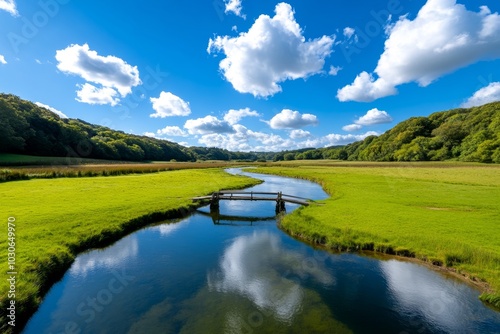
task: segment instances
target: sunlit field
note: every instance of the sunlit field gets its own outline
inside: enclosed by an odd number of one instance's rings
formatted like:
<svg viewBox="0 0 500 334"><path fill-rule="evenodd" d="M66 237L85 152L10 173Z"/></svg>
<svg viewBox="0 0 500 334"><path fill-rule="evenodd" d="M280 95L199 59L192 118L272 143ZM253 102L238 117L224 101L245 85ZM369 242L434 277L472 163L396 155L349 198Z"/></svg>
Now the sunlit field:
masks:
<svg viewBox="0 0 500 334"><path fill-rule="evenodd" d="M8 217L13 217L15 221L17 288L16 298L18 319L29 316L40 302L44 292L50 287L52 283L66 271L78 253L92 247L104 246L141 227L164 219L181 217L188 214L192 204L191 197L206 194L224 188L240 188L259 183L246 177L229 175L221 169L196 169L165 172L150 174L138 174L109 177L40 179L0 183L1 215L7 224ZM1 284L1 306L3 315L7 304L8 281L4 280ZM7 259L7 237L0 241L1 257Z"/></svg>
<svg viewBox="0 0 500 334"><path fill-rule="evenodd" d="M279 167L258 168L259 172L309 179L320 183L331 196L321 204L299 209L283 219L282 228L297 237L337 250L372 250L385 253L414 257L436 265L451 269L475 281L487 281L490 289L481 297L500 307L500 242L500 206L500 166L438 163L397 164L357 163L340 164L332 162L327 165L317 166L311 161L283 164Z"/></svg>

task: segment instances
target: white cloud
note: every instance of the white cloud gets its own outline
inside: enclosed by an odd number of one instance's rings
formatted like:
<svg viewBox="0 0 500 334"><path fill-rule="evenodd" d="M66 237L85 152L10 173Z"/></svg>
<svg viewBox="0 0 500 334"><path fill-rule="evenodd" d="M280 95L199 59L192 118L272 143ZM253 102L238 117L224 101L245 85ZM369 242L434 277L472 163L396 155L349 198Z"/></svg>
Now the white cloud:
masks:
<svg viewBox="0 0 500 334"><path fill-rule="evenodd" d="M364 126L357 124L350 124L345 126L344 127L343 125L342 130L350 132L359 130Z"/></svg>
<svg viewBox="0 0 500 334"><path fill-rule="evenodd" d="M242 93L250 93L257 97L267 97L283 90L279 83L289 80L309 77L322 71L326 57L332 52L334 37L324 36L307 42L302 34L302 29L295 20L293 8L288 4L280 2L275 9L276 16L261 15L256 20L248 32L241 32L238 37L218 36L209 40L207 52L222 51L227 57L220 62L219 66L226 79L232 84L234 89Z"/></svg>
<svg viewBox="0 0 500 334"><path fill-rule="evenodd" d="M466 108L470 107L479 106L491 102L500 101L500 82L493 82L487 86L480 89L473 94L467 101L462 104L462 107L466 107Z"/></svg>
<svg viewBox="0 0 500 334"><path fill-rule="evenodd" d="M342 67L336 67L332 65L331 67L330 65L330 69L328 73L328 74L332 76L336 76L337 75L339 71L343 69Z"/></svg>
<svg viewBox="0 0 500 334"><path fill-rule="evenodd" d="M424 87L446 74L481 60L495 59L500 57L500 15L491 12L486 6L482 6L479 12L468 11L463 4L457 4L455 0L428 0L413 21L406 16L400 17L398 21L386 27L388 37L385 43L385 49L379 60L375 71L377 78L366 72L359 74L352 84L338 90L337 96L340 101L370 101L397 93L396 86L406 83L415 82Z"/></svg>
<svg viewBox="0 0 500 334"><path fill-rule="evenodd" d="M234 133L235 131L233 127L226 121L222 121L213 116L209 115L203 118L187 120L184 126L184 128L188 130L189 133L194 135L201 134L201 135L210 134Z"/></svg>
<svg viewBox="0 0 500 334"><path fill-rule="evenodd" d="M238 123L242 118L247 117L257 117L261 115L256 111L253 111L248 108L244 108L244 109L235 110L233 109L229 110L224 116L224 120L230 124L233 125Z"/></svg>
<svg viewBox="0 0 500 334"><path fill-rule="evenodd" d="M356 119L355 124L365 126L388 123L392 122L392 117L385 111L377 110L379 109L375 108L370 110L364 115L357 120Z"/></svg>
<svg viewBox="0 0 500 334"><path fill-rule="evenodd" d="M0 63L5 65L6 63L7 65L7 62L4 57L4 56L0 54Z"/></svg>
<svg viewBox="0 0 500 334"><path fill-rule="evenodd" d="M310 125L316 125L319 123L316 116L311 114L301 114L297 111L293 111L288 109L283 109L280 113L276 115L269 121L269 125L274 129L298 129Z"/></svg>
<svg viewBox="0 0 500 334"><path fill-rule="evenodd" d="M14 0L0 0L0 10L2 10L6 11L12 15L13 16L17 16L19 15L17 10L16 5Z"/></svg>
<svg viewBox="0 0 500 334"><path fill-rule="evenodd" d="M177 137L183 137L187 136L187 133L183 130L177 126L166 126L165 128L158 130L157 129L157 134L160 135L172 136Z"/></svg>
<svg viewBox="0 0 500 334"><path fill-rule="evenodd" d="M292 130L290 133L290 138L295 139L301 139L306 138L311 136L311 133L308 131L307 131L300 129L295 129L297 130Z"/></svg>
<svg viewBox="0 0 500 334"><path fill-rule="evenodd" d="M396 94L397 92L394 86L389 83L384 79L380 78L375 81L372 75L366 72L361 72L355 79L353 83L338 90L337 95L338 100L343 102L347 101L368 102L378 99L378 98Z"/></svg>
<svg viewBox="0 0 500 334"><path fill-rule="evenodd" d="M352 37L354 34L355 33L355 29L350 27L345 27L347 28L344 28L343 32L344 36L348 39Z"/></svg>
<svg viewBox="0 0 500 334"><path fill-rule="evenodd" d="M276 134L252 131L244 126L237 124L233 127L234 133L210 133L204 134L198 139L198 143L210 147L216 147L226 149L232 151L245 151L274 152L304 148L317 147L323 147L337 145L343 145L361 140L371 135L378 135L378 133L372 131L357 135L349 134L345 135L339 134L330 134L324 137L314 138L309 132L301 130L294 130L290 132L290 139L284 138Z"/></svg>
<svg viewBox="0 0 500 334"><path fill-rule="evenodd" d="M374 109L368 110L366 114L360 117L352 124L347 125L342 127L342 130L350 132L359 130L363 128L363 126L367 126L379 124L390 123L393 121L392 117L385 111L378 110L377 108L372 108Z"/></svg>
<svg viewBox="0 0 500 334"><path fill-rule="evenodd" d="M103 86L101 87L92 86L94 91L101 93L106 92L108 97L107 101L114 101L114 106L119 98L115 98L116 94L111 94L109 90L116 90L123 97L131 93L132 88L141 84L137 67L130 65L120 58L113 56L99 56L96 51L90 50L88 44L81 45L73 44L64 49L56 51L57 68L63 72L69 74L77 75L89 82ZM80 102L85 102L86 98L80 98ZM109 100L109 95L114 98Z"/></svg>
<svg viewBox="0 0 500 334"><path fill-rule="evenodd" d="M378 133L373 131L370 131L363 134L357 135L349 134L345 135L341 134L330 134L324 137L325 146L345 145L353 142L362 140L369 136L375 135L376 136L380 135Z"/></svg>
<svg viewBox="0 0 500 334"><path fill-rule="evenodd" d="M40 107L44 108L56 114L62 118L68 118L64 113L54 108L39 102L35 102L35 106L36 105Z"/></svg>
<svg viewBox="0 0 500 334"><path fill-rule="evenodd" d="M150 100L156 113L150 115L150 117L157 118L162 118L174 116L188 116L191 112L189 105L189 102L185 102L184 100L177 96L169 92L161 92L159 98L150 98Z"/></svg>
<svg viewBox="0 0 500 334"><path fill-rule="evenodd" d="M83 103L92 104L104 105L108 104L114 106L118 104L120 100L118 96L118 92L114 89L110 87L103 87L99 88L87 83L80 86L80 90L77 91L77 96L76 100Z"/></svg>
<svg viewBox="0 0 500 334"><path fill-rule="evenodd" d="M237 16L239 16L243 18L244 19L246 19L246 15L242 14L242 7L241 0L225 0L225 12L226 14L231 12Z"/></svg>
<svg viewBox="0 0 500 334"><path fill-rule="evenodd" d="M148 137L155 138L156 138L156 134L152 132L144 132L143 135Z"/></svg>

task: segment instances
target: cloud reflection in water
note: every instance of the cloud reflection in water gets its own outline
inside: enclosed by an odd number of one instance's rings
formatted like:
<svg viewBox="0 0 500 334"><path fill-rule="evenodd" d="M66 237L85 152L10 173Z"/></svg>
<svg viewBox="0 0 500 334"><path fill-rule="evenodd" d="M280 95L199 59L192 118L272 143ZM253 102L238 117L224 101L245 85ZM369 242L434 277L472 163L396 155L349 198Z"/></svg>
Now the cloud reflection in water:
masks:
<svg viewBox="0 0 500 334"><path fill-rule="evenodd" d="M255 232L251 235L238 237L226 249L220 263L220 270L208 274L208 285L210 290L225 293L235 293L252 301L259 309L269 311L279 320L288 322L292 320L295 314L301 310L304 297L304 292L298 279L306 279L310 278L321 284L328 286L334 284L334 278L327 270L317 265L312 265L306 256L296 251L291 251L284 248L279 237L268 232Z"/></svg>
<svg viewBox="0 0 500 334"><path fill-rule="evenodd" d="M92 271L105 268L110 269L117 268L127 261L137 256L139 247L137 237L133 235L125 238L113 245L113 246L102 251L98 250L91 251L87 253L82 254L77 257L70 270L71 275L80 276L85 276ZM108 251L112 248L113 252Z"/></svg>

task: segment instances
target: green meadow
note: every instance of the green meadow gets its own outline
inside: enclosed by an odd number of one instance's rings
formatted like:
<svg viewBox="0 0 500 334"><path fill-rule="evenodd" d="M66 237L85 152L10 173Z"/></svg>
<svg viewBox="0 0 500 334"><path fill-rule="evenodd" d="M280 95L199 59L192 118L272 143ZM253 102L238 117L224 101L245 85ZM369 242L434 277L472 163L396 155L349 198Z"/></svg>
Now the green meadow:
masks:
<svg viewBox="0 0 500 334"><path fill-rule="evenodd" d="M317 205L301 208L284 217L281 223L284 230L297 237L336 250L371 250L384 253L413 257L456 272L478 283L487 283L481 299L500 308L500 166L435 163L393 163L389 164L363 163L337 164L333 162L315 162L323 166L306 165L302 161L274 167L263 167L253 171L306 179L320 183L331 196Z"/></svg>
<svg viewBox="0 0 500 334"><path fill-rule="evenodd" d="M242 188L259 182L245 177L229 175L221 169L190 169L148 174L136 174L108 177L37 179L0 183L1 213L4 229L3 233L7 236L7 224L9 217L15 218L16 266L17 273L16 300L18 322L24 322L37 307L48 288L67 270L77 254L92 247L105 246L125 235L146 225L168 218L176 218L184 216L193 208L191 198L225 188ZM8 282L4 279L1 283L0 304L3 319L8 301ZM0 238L0 253L2 259L7 259L7 237Z"/></svg>

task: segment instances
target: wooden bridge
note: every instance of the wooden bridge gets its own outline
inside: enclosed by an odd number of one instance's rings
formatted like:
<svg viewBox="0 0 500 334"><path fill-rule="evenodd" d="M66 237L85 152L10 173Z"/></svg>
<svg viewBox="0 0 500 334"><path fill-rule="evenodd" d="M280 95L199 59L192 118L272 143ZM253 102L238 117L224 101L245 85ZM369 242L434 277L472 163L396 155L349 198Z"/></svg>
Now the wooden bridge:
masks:
<svg viewBox="0 0 500 334"><path fill-rule="evenodd" d="M284 194L281 192L262 192L225 190L221 190L208 196L201 196L192 198L193 201L210 201L211 210L218 209L220 200L232 200L255 201L276 201L276 213L286 211L285 203L292 203L307 206L310 204L310 200L305 198Z"/></svg>

